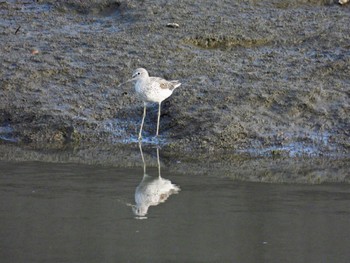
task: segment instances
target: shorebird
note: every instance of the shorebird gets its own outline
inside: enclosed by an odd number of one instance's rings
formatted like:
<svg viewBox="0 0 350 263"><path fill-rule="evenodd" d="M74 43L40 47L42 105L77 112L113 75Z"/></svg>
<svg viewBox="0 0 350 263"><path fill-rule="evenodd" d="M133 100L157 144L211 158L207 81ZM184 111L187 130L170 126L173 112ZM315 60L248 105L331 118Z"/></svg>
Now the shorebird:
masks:
<svg viewBox="0 0 350 263"><path fill-rule="evenodd" d="M140 141L142 138L142 131L146 114L146 108L149 103L158 103L158 116L157 123L156 138L159 133L159 127L161 108L161 104L166 98L170 97L175 89L181 85L180 81L174 80L168 81L164 79L157 77L150 77L146 69L142 68L137 68L133 73L131 79L126 82L132 81L136 81L135 86L135 90L137 94L141 99L144 103L144 108L142 120L138 138Z"/></svg>

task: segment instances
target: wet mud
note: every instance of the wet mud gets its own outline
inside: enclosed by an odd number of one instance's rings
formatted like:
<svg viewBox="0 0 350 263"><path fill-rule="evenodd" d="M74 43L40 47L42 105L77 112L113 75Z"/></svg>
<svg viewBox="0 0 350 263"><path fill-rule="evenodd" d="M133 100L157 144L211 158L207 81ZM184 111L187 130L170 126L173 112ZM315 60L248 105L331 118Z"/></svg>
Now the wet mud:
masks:
<svg viewBox="0 0 350 263"><path fill-rule="evenodd" d="M259 182L266 183L294 183L301 184L350 183L350 163L349 158L308 156L286 157L279 156L275 157L265 156L253 157L249 154L216 154L200 151L175 151L165 144L163 147L159 148L160 166L165 169L174 173L190 177L197 176L220 178L228 178L234 181ZM12 145L1 145L0 150L0 163L15 162L37 162L39 167L41 163L57 163L86 164L95 167L99 166L131 168L139 167L141 171L144 164L138 143L130 144L101 144L87 145L71 148L45 148L41 146L37 148ZM157 150L153 144L142 144L143 154L144 159L150 169L158 168Z"/></svg>
<svg viewBox="0 0 350 263"><path fill-rule="evenodd" d="M74 147L98 144L128 144L136 140L142 114L142 103L136 98L132 84L118 85L129 78L134 68L145 67L151 75L178 80L183 84L163 103L160 129L162 145L172 151L186 153L206 152L212 159L214 153L247 154L257 156L288 157L305 156L348 158L350 150L350 26L350 6L324 0L208 1L48 1L0 1L0 54L2 66L0 73L0 136L2 144L12 144L37 148L43 145L55 148ZM146 140L151 140L156 128L157 105L150 108L144 128ZM180 27L167 27L167 23L177 23Z"/></svg>

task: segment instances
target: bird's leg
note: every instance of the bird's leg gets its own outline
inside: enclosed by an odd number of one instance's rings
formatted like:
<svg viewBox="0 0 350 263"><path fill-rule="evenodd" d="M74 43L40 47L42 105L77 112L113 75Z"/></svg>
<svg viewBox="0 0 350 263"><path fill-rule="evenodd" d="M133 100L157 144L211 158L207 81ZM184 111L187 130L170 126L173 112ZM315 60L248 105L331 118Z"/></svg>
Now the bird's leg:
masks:
<svg viewBox="0 0 350 263"><path fill-rule="evenodd" d="M159 128L160 118L161 106L161 102L159 102L158 115L157 125L156 138L158 136L159 132Z"/></svg>
<svg viewBox="0 0 350 263"><path fill-rule="evenodd" d="M146 114L146 103L144 103L144 107L143 116L140 129L138 139L141 140L142 138L142 131L144 123L144 121Z"/></svg>

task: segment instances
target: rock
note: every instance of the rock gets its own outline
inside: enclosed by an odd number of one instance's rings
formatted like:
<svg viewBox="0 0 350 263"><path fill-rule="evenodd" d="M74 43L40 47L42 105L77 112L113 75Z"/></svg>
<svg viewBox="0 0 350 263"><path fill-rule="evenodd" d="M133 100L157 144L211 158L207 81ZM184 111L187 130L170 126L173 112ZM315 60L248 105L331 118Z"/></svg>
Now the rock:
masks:
<svg viewBox="0 0 350 263"><path fill-rule="evenodd" d="M179 28L179 24L175 23L167 23L166 27L175 28Z"/></svg>

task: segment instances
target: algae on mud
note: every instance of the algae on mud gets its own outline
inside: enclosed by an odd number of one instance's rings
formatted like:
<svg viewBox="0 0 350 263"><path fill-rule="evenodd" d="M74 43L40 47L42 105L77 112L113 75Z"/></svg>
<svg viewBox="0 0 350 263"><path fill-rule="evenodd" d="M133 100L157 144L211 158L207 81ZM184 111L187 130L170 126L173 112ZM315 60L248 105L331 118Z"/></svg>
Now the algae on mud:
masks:
<svg viewBox="0 0 350 263"><path fill-rule="evenodd" d="M163 105L161 127L162 135L171 149L241 152L265 153L269 154L301 152L319 155L348 156L350 147L349 135L350 127L350 48L349 6L340 6L331 1L318 0L306 1L263 0L259 1L134 1L55 1L43 0L36 1L0 2L1 57L2 63L0 90L1 102L0 110L1 138L21 143L62 145L67 143L118 142L132 140L136 135L143 107L137 100L131 85L115 88L127 78L135 68L144 67L152 74L169 79L178 79L184 84ZM146 120L149 134L154 134L156 114L155 108ZM167 23L178 23L180 28L168 28ZM38 52L32 53L34 47Z"/></svg>

